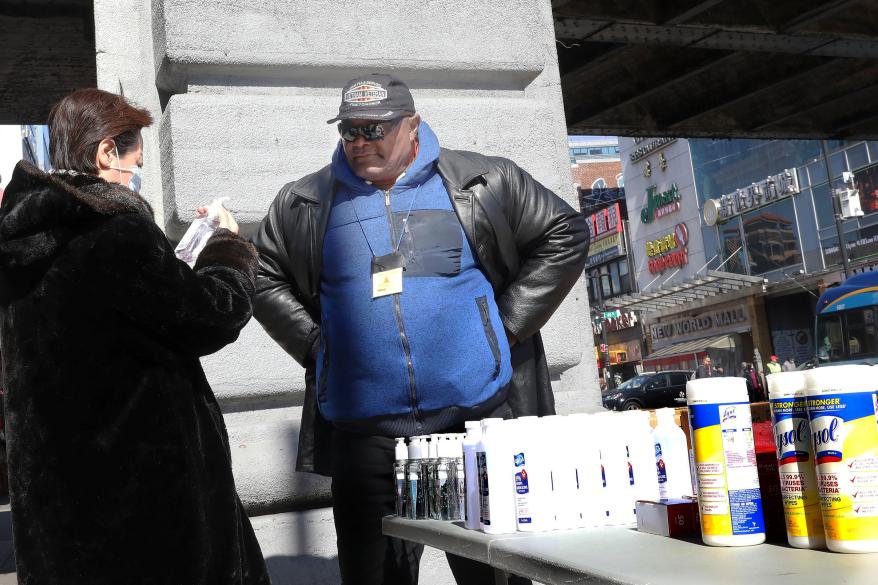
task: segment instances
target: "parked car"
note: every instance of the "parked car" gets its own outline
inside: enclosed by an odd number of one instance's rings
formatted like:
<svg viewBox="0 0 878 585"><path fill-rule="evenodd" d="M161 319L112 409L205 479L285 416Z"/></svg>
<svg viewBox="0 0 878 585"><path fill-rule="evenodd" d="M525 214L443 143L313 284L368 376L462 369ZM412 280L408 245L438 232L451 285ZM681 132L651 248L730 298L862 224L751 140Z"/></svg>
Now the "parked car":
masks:
<svg viewBox="0 0 878 585"><path fill-rule="evenodd" d="M668 371L643 373L628 380L615 389L604 391L602 398L604 407L610 410L624 410L649 409L682 406L686 404L686 384L693 372L682 370L670 370Z"/></svg>

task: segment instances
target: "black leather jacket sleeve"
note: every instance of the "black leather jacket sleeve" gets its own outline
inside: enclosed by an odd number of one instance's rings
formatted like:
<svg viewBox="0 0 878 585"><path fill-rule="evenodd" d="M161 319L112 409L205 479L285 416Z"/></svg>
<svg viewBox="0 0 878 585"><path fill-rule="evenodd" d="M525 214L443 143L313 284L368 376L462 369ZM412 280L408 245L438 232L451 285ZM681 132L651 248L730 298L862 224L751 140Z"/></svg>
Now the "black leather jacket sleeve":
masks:
<svg viewBox="0 0 878 585"><path fill-rule="evenodd" d="M586 222L581 214L511 161L501 158L493 158L505 185L501 192L505 192L507 198L504 208L520 259L519 273L497 298L497 304L505 327L520 340L528 338L539 331L557 309L583 272L589 245L589 236Z"/></svg>
<svg viewBox="0 0 878 585"><path fill-rule="evenodd" d="M319 327L300 301L302 293L295 286L290 267L295 259L290 256L298 247L296 242L286 242L286 236L289 232L286 214L289 209L292 196L285 186L275 199L252 240L259 254L259 263L254 300L254 315L272 339L301 365L306 368L314 363L314 351L319 335Z"/></svg>

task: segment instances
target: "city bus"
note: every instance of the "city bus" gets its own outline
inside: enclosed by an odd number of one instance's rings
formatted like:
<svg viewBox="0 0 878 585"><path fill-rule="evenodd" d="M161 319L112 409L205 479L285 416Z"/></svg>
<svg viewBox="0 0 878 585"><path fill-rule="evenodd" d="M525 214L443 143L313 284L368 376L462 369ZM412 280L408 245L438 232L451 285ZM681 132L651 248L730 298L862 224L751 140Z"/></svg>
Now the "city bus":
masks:
<svg viewBox="0 0 878 585"><path fill-rule="evenodd" d="M849 278L837 286L826 290L819 298L817 303L816 344L817 366L841 362L878 364L878 292L878 272L869 271Z"/></svg>

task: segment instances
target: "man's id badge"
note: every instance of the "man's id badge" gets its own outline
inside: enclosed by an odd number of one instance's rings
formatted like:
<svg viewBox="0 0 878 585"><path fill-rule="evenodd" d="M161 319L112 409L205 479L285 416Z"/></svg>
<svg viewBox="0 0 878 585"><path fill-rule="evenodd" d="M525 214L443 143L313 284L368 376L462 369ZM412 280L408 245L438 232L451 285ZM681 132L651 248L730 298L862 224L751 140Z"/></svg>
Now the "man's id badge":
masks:
<svg viewBox="0 0 878 585"><path fill-rule="evenodd" d="M403 276L403 272L405 264L405 257L401 254L397 252L386 255L372 258L371 267L373 289L372 294L372 299L394 294L402 293Z"/></svg>

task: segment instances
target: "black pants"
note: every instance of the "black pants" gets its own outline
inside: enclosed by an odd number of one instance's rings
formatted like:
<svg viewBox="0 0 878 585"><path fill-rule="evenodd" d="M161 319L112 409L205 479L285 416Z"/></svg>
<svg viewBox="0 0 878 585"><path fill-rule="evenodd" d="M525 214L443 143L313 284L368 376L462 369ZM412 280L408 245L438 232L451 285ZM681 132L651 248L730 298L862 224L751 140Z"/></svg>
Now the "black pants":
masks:
<svg viewBox="0 0 878 585"><path fill-rule="evenodd" d="M381 518L395 513L395 491L392 471L394 459L394 441L390 438L352 434L336 430L333 437L333 461L337 463L333 472L332 487L334 519L337 535L338 558L343 585L417 585L420 559L424 546L382 535ZM448 554L448 562L458 585L493 585L494 573L490 566L457 556ZM531 581L511 575L509 582L515 585L530 585Z"/></svg>

